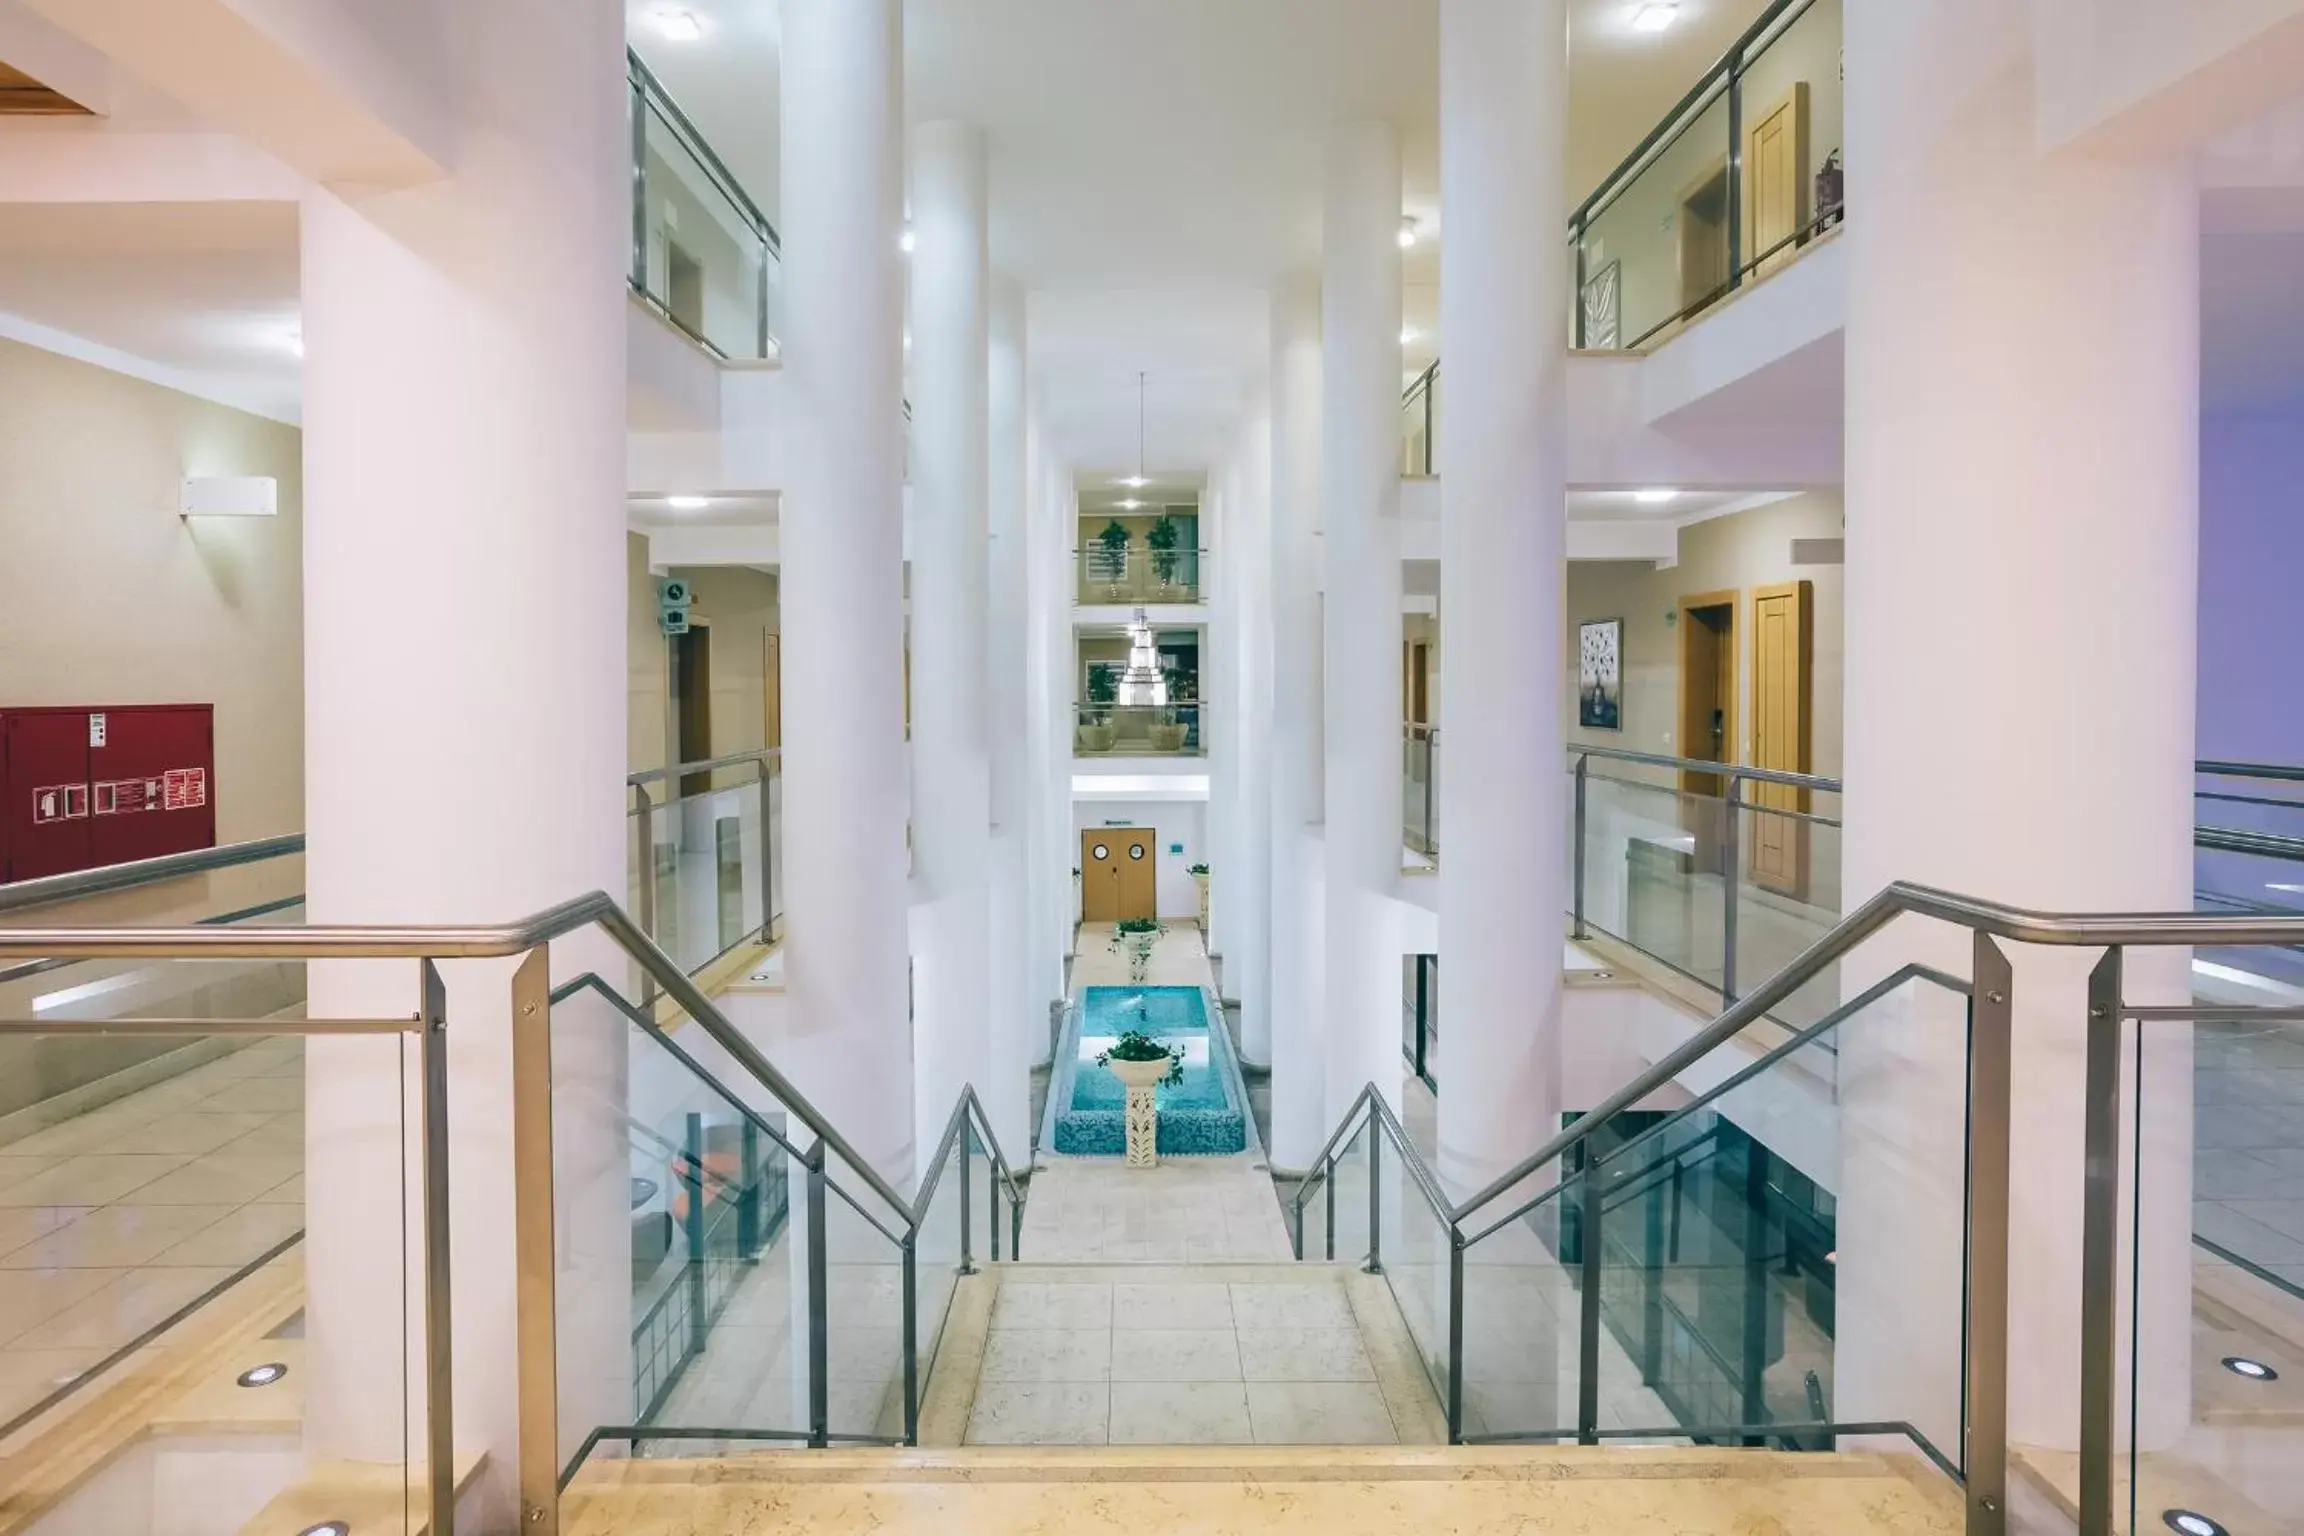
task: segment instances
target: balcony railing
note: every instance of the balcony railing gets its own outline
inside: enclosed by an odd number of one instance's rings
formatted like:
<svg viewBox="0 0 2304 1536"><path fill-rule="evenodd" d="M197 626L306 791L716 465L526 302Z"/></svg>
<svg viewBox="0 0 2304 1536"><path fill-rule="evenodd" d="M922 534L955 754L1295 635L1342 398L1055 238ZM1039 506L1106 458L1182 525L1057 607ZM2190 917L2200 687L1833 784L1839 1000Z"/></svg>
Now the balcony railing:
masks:
<svg viewBox="0 0 2304 1536"><path fill-rule="evenodd" d="M1201 757L1206 752L1202 731L1202 706L1197 700L1161 705L1086 704L1077 711L1075 755L1132 757L1155 756Z"/></svg>
<svg viewBox="0 0 2304 1536"><path fill-rule="evenodd" d="M1571 345L1581 351L1642 351L1660 343L1742 287L1790 264L1845 219L1840 61L1843 0L1776 0L1570 217L1568 235L1575 282L1569 317ZM1402 474L1423 477L1437 472L1437 362L1403 391Z"/></svg>
<svg viewBox="0 0 2304 1536"><path fill-rule="evenodd" d="M760 360L776 356L775 328L780 271L778 238L774 227L635 52L628 51L628 112L632 161L632 244L628 277L631 290L656 313L718 358Z"/></svg>
<svg viewBox="0 0 2304 1536"><path fill-rule="evenodd" d="M1201 575L1206 551L1195 549L1150 549L1134 546L1119 550L1093 546L1074 550L1077 604L1087 606L1166 604L1195 604L1202 601Z"/></svg>

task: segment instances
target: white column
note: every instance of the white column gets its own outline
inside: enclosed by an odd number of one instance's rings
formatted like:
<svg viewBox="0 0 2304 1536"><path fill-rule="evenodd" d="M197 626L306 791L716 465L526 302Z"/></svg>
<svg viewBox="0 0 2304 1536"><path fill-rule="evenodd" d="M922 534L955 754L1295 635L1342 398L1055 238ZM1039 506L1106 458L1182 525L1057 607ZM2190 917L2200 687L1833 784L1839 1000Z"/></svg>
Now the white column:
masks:
<svg viewBox="0 0 2304 1536"><path fill-rule="evenodd" d="M1444 1035L1439 1081L1439 1173L1462 1193L1484 1185L1558 1130L1563 917L1568 834L1561 687L1564 642L1566 253L1560 231L1566 128L1566 27L1563 0L1443 0L1441 33L1442 335L1445 462L1439 619L1444 719L1439 821L1456 832L1439 863Z"/></svg>
<svg viewBox="0 0 2304 1536"><path fill-rule="evenodd" d="M1848 8L1847 657L1845 889L1849 906L1899 878L2032 908L2066 911L2189 911L2195 671L2199 302L2197 195L2188 166L2037 152L2028 29L2022 8L1959 3ZM1844 1150L1838 1206L1837 1416L1908 1418L1939 1438L1958 1428L1961 1013L1956 1007L1878 1010L1842 1032L1841 1119L1869 1132ZM2018 1443L2070 1449L2076 1436L2085 976L2096 955L2015 947L2009 1430ZM2191 1071L2188 1031L2153 1028L2144 1062L2142 1441L2165 1445L2189 1419ZM1966 936L1906 919L1842 976L1850 989L1913 957L1969 975ZM2184 954L2133 952L2128 1001L2190 1001ZM2124 1226L2135 1170L2122 1166Z"/></svg>
<svg viewBox="0 0 2304 1536"><path fill-rule="evenodd" d="M1046 838L1034 815L1038 735L1028 711L1031 583L1025 407L1025 324L1023 295L1013 284L998 284L992 291L989 400L989 673L992 833L989 952L991 968L989 1073L979 1087L995 1132L1011 1160L1029 1155L1029 1074L1046 1016L1045 1004L1034 1001L1028 862Z"/></svg>
<svg viewBox="0 0 2304 1536"><path fill-rule="evenodd" d="M1324 597L1322 627L1326 690L1324 739L1327 966L1325 1117L1333 1126L1353 1096L1372 1082L1396 1101L1402 1073L1399 1045L1400 955L1395 904L1401 864L1399 675L1402 637L1398 520L1398 418L1401 378L1400 156L1397 132L1386 122L1359 122L1337 128L1328 148L1323 243L1323 389L1321 437Z"/></svg>
<svg viewBox="0 0 2304 1536"><path fill-rule="evenodd" d="M1270 430L1267 402L1259 401L1238 449L1238 499L1224 535L1226 569L1237 592L1233 675L1240 749L1236 776L1240 807L1232 873L1220 882L1220 895L1239 912L1236 996L1240 999L1242 1053L1249 1061L1268 1064L1271 1060L1272 786L1273 747L1268 733L1273 719Z"/></svg>
<svg viewBox="0 0 2304 1536"><path fill-rule="evenodd" d="M941 120L917 127L913 137L912 375L913 441L912 671L914 855L919 940L915 960L916 1125L922 1157L928 1156L964 1086L986 1084L991 1066L989 881L991 800L987 690L987 548L989 339L986 154L982 132L971 125Z"/></svg>
<svg viewBox="0 0 2304 1536"><path fill-rule="evenodd" d="M442 42L458 58L463 152L448 179L392 193L313 189L302 204L307 902L316 924L499 924L591 890L625 891L625 314L620 290L629 223L620 6L581 0L542 18L455 7ZM413 1056L396 1040L345 1039L307 1045L305 1446L309 1457L391 1464L424 1454ZM517 1520L509 961L446 964L457 1449L488 1454L479 1523L507 1529ZM629 1409L628 1298L628 1220L585 1174L626 1162L619 1132L563 1110L562 1399L572 1417ZM417 1006L417 966L381 961L310 966L313 1017L407 1016ZM571 1102L622 1103L622 1029L565 1038L559 1078ZM624 973L596 936L555 944L555 974Z"/></svg>
<svg viewBox="0 0 2304 1536"><path fill-rule="evenodd" d="M1334 1125L1326 1117L1321 1003L1326 991L1319 846L1316 837L1323 804L1318 518L1322 375L1320 294L1316 279L1288 279L1274 293L1271 323L1271 615L1273 674L1271 825L1271 1158L1288 1171L1305 1169Z"/></svg>
<svg viewBox="0 0 2304 1536"><path fill-rule="evenodd" d="M1202 668L1201 691L1209 786L1205 848L1195 855L1211 865L1211 925L1207 940L1211 953L1223 956L1222 989L1226 999L1238 998L1238 904L1226 902L1225 882L1237 865L1239 840L1237 779L1242 723L1234 675L1237 651L1236 585L1226 564L1230 529L1236 506L1232 465L1227 461L1211 476L1201 502L1202 543L1212 543L1218 554L1200 573L1209 614Z"/></svg>
<svg viewBox="0 0 2304 1536"><path fill-rule="evenodd" d="M799 422L791 480L780 509L785 732L783 797L791 1074L862 1152L899 1180L913 1172L912 1029L908 1014L906 798L902 687L902 498L901 9L898 0L786 0L781 18L783 362Z"/></svg>

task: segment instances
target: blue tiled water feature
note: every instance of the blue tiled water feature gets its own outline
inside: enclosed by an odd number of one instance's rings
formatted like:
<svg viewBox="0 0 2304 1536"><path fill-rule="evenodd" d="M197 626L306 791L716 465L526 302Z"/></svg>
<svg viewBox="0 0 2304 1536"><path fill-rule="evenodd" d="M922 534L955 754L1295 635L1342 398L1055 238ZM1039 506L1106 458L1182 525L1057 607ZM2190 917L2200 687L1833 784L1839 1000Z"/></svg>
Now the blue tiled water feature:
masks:
<svg viewBox="0 0 2304 1536"><path fill-rule="evenodd" d="M1056 1152L1074 1155L1123 1155L1125 1085L1095 1061L1126 1029L1138 1029L1183 1052L1183 1081L1156 1089L1159 1113L1157 1149L1162 1155L1229 1154L1246 1150L1253 1134L1246 1111L1246 1096L1226 1030L1211 1027L1208 1002L1202 989L1176 986L1093 986L1084 989L1081 1002L1068 1021L1050 1085L1047 1141Z"/></svg>

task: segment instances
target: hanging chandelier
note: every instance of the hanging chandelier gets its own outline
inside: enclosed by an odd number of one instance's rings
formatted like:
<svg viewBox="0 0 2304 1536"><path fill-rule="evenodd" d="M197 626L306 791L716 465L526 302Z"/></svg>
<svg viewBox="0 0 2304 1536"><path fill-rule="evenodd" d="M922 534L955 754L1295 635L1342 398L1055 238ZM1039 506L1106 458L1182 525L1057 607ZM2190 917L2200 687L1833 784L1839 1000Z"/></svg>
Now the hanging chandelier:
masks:
<svg viewBox="0 0 2304 1536"><path fill-rule="evenodd" d="M1152 631L1145 609L1137 608L1129 627L1130 651L1126 669L1118 684L1117 701L1122 706L1164 706L1169 702L1165 675L1160 665Z"/></svg>

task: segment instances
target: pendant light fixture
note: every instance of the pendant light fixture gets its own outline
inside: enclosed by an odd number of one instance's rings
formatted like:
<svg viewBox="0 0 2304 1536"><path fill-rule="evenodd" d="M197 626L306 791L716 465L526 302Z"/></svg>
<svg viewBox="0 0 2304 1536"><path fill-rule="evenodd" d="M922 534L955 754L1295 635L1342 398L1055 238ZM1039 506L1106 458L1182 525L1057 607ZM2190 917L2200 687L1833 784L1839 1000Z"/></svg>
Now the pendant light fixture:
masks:
<svg viewBox="0 0 2304 1536"><path fill-rule="evenodd" d="M1145 489L1150 483L1145 471L1146 372L1139 371L1139 406L1138 461L1136 472L1131 476L1121 478L1118 483L1133 491ZM1125 510L1137 510L1142 502L1132 499L1119 504Z"/></svg>

